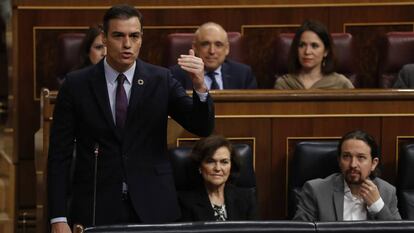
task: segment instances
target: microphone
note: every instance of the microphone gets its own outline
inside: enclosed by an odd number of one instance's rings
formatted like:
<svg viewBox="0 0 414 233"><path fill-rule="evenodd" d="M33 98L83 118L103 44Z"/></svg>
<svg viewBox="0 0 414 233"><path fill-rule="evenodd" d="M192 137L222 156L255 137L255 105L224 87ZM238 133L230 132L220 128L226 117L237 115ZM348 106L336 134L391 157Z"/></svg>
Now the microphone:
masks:
<svg viewBox="0 0 414 233"><path fill-rule="evenodd" d="M99 150L99 144L97 143L95 143L94 148L94 175L93 200L93 205L92 222L92 226L95 226L96 218L96 203L97 185L97 169Z"/></svg>

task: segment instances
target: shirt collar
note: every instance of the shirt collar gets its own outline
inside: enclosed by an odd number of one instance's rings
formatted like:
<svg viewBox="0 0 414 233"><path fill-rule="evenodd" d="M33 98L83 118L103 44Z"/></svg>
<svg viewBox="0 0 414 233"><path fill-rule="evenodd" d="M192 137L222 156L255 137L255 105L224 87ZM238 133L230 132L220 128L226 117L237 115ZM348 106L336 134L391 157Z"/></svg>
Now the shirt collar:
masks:
<svg viewBox="0 0 414 233"><path fill-rule="evenodd" d="M216 77L221 77L221 66L222 68L221 64L217 69L213 71L215 73ZM208 71L205 71L205 77L207 75Z"/></svg>
<svg viewBox="0 0 414 233"><path fill-rule="evenodd" d="M115 84L117 78L120 73L120 72L117 71L110 66L107 61L107 59L105 56L104 63L104 69L107 82L108 82L111 84ZM126 76L128 85L129 84L131 84L133 79L136 65L136 61L134 61L133 65L127 70L124 72L122 73Z"/></svg>
<svg viewBox="0 0 414 233"><path fill-rule="evenodd" d="M355 202L358 202L363 203L363 201L362 197L360 197L353 195L345 179L344 180L344 198L346 198Z"/></svg>

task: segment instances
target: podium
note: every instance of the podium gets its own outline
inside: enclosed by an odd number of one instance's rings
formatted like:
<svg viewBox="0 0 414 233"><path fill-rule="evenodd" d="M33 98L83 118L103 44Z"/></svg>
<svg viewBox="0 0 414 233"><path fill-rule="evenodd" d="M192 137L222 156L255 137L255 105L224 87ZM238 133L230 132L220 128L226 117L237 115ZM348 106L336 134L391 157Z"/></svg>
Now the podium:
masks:
<svg viewBox="0 0 414 233"><path fill-rule="evenodd" d="M238 233L246 232L253 233L265 232L286 233L326 232L345 233L395 233L414 232L414 221L366 221L326 222L308 222L286 221L230 221L228 222L202 222L182 223L160 224L126 225L105 226L89 228L85 229L85 233L118 233L122 232L151 233L187 233L192 232L215 233L221 232Z"/></svg>

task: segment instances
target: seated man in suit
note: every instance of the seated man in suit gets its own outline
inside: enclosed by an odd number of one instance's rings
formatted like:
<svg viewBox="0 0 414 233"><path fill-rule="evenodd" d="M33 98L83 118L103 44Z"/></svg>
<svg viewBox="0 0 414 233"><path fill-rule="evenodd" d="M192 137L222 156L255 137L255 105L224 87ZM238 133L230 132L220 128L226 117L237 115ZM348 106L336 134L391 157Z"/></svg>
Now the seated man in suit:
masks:
<svg viewBox="0 0 414 233"><path fill-rule="evenodd" d="M414 88L414 64L408 64L403 66L399 73L396 81L393 86L393 88L402 88L400 89L409 88Z"/></svg>
<svg viewBox="0 0 414 233"><path fill-rule="evenodd" d="M226 58L230 51L228 38L225 30L219 25L211 21L200 26L195 33L195 37L193 42L192 47L198 57L202 58L205 65L205 84L211 89L253 89L257 88L256 80L250 67L246 65L227 59ZM194 89L188 73L179 66L177 65L170 68L174 78L181 82L185 89Z"/></svg>
<svg viewBox="0 0 414 233"><path fill-rule="evenodd" d="M338 160L341 173L335 173L323 179L316 179L305 182L299 197L296 213L293 219L301 221L340 221L363 220L397 220L401 219L397 206L397 200L395 187L383 180L375 176L377 173L377 167L379 163L379 156L378 147L374 139L366 133L360 130L356 130L348 133L342 137L338 147Z"/></svg>

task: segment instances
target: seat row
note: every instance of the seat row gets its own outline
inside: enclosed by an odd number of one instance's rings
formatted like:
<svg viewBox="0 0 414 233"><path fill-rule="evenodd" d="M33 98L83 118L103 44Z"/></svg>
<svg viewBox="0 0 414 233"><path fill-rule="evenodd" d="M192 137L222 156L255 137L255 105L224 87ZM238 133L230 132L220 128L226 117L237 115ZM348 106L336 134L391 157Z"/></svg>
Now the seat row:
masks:
<svg viewBox="0 0 414 233"><path fill-rule="evenodd" d="M338 145L338 141L334 140L328 141L304 141L296 144L294 155L290 164L288 180L288 218L291 219L294 214L297 202L296 197L306 181L318 178L324 178L333 173L340 171L338 166L337 157L338 153L337 149ZM399 154L397 190L399 205L399 210L403 219L414 220L414 172L412 168L414 165L414 143L406 143L401 145ZM191 177L196 177L197 168L194 167L190 157L191 147L177 147L169 150L174 173L175 181L177 190L188 190L192 188L192 182ZM240 163L240 173L237 179L235 179L235 185L245 188L250 188L252 192L256 192L256 186L255 175L253 165L253 153L251 147L246 144L235 144L235 148L238 152L237 159Z"/></svg>
<svg viewBox="0 0 414 233"><path fill-rule="evenodd" d="M414 63L414 32L389 32L378 41L378 46L379 57L377 74L378 87L383 88L391 88L396 80L399 71L404 64ZM359 80L358 73L355 62L353 38L351 34L347 33L331 33L335 47L337 56L337 72L345 75L351 80L355 87L361 87L361 80ZM79 58L80 46L85 34L81 33L62 33L58 39L58 51L60 59L57 75L60 76L71 70L77 63ZM168 36L164 46L165 50L164 60L162 66L169 67L176 64L179 54L186 54L191 47L194 33L173 33ZM287 73L287 61L289 49L293 39L294 33L281 33L274 39L274 54L278 54L270 61L274 76L279 76ZM228 57L234 60L242 62L246 61L244 54L243 36L238 32L228 32L230 47L230 53Z"/></svg>

